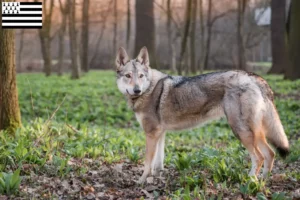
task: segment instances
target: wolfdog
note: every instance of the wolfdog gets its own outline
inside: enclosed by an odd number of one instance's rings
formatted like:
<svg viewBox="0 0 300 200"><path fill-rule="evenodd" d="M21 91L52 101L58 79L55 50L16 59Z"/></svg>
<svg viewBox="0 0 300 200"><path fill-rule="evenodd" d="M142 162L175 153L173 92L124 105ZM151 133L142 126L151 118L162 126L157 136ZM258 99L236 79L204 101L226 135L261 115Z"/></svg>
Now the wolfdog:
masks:
<svg viewBox="0 0 300 200"><path fill-rule="evenodd" d="M147 48L143 47L136 59L130 60L125 50L121 47L117 53L116 62L117 85L119 89L127 98L129 105L135 113L137 119L145 132L146 142L146 151L144 169L143 173L137 183L143 183L149 174L156 175L163 169L165 132L169 130L180 130L194 127L204 122L225 116L233 132L249 152L252 164L249 176L257 176L264 163L263 176L266 177L272 169L275 154L267 142L266 138L271 142L283 158L289 153L289 143L273 101L273 93L270 87L265 80L256 74L243 71L227 71L210 73L192 77L175 76L171 76L154 69L150 69L149 57Z"/></svg>

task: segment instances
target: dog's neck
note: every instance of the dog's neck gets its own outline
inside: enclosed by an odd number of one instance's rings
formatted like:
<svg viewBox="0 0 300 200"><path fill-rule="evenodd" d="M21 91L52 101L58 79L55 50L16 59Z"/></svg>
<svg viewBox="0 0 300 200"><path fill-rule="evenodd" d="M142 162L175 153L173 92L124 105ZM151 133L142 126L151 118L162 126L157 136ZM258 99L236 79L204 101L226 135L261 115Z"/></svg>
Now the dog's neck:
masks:
<svg viewBox="0 0 300 200"><path fill-rule="evenodd" d="M134 112L138 112L138 111L143 109L143 108L146 103L145 101L146 101L150 98L148 98L152 93L155 87L159 80L164 78L168 76L168 75L161 72L157 70L153 69L151 69L151 79L149 88L140 96L134 96L126 95L127 101L129 106Z"/></svg>

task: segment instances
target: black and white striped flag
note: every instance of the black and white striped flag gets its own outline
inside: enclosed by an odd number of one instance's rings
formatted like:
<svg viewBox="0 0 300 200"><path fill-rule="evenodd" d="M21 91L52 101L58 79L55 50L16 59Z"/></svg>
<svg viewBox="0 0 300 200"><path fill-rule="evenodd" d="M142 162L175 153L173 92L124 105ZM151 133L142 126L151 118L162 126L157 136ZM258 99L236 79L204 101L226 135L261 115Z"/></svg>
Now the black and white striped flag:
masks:
<svg viewBox="0 0 300 200"><path fill-rule="evenodd" d="M42 2L2 2L2 27L3 29L7 28L16 29L42 28Z"/></svg>

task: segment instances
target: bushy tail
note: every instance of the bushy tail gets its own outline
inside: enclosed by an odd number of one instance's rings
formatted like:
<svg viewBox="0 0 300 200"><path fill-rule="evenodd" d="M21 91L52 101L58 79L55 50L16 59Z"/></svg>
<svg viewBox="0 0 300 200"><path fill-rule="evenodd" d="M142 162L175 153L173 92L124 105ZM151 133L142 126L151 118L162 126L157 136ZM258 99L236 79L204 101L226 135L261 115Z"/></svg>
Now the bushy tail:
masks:
<svg viewBox="0 0 300 200"><path fill-rule="evenodd" d="M284 158L289 154L289 143L287 137L285 133L278 114L274 105L273 102L269 102L267 113L265 117L264 118L264 123L266 130L266 136L267 138L270 142L277 150L280 156Z"/></svg>

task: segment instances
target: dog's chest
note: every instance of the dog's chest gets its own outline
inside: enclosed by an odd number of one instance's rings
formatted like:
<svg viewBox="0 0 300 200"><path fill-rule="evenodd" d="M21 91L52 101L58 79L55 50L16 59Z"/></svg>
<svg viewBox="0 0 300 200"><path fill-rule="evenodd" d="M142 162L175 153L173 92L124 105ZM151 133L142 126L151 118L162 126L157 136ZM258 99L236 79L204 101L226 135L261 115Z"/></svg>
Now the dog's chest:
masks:
<svg viewBox="0 0 300 200"><path fill-rule="evenodd" d="M142 126L142 122L144 115L142 112L136 112L135 114L136 118L140 125L141 126Z"/></svg>

